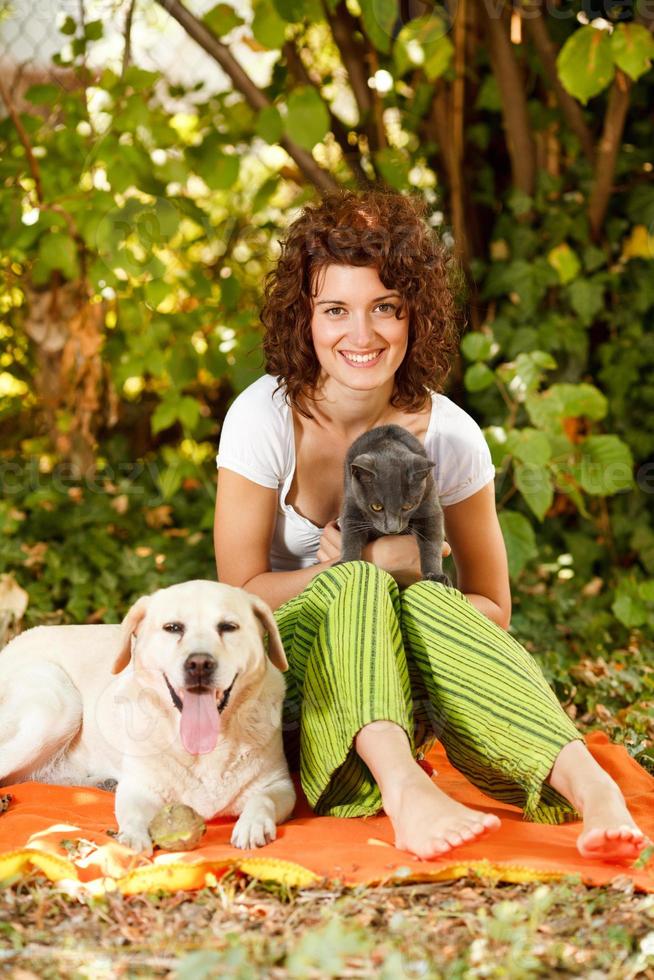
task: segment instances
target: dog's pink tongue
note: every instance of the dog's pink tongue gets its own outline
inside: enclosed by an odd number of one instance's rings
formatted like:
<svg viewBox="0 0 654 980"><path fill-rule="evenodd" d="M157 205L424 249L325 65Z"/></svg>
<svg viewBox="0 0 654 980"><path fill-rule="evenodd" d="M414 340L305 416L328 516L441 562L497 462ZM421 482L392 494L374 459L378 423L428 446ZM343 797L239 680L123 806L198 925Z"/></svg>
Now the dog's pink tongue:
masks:
<svg viewBox="0 0 654 980"><path fill-rule="evenodd" d="M188 752L195 755L209 753L215 748L220 726L220 717L217 709L214 691L196 693L186 690L184 694L181 718L180 730L183 745Z"/></svg>

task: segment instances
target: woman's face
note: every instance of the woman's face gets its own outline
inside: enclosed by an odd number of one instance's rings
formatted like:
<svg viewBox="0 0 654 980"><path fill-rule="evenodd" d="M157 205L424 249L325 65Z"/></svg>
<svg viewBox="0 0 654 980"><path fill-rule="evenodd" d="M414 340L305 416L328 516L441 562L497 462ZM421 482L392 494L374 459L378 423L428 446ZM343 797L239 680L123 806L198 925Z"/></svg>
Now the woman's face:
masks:
<svg viewBox="0 0 654 980"><path fill-rule="evenodd" d="M322 369L322 379L329 377L351 389L366 390L377 388L392 379L404 359L408 343L409 322L405 304L403 314L399 320L394 314L402 306L399 292L383 285L375 268L331 264L320 271L314 281L314 289L318 286L318 292L313 298L313 311L311 323L312 336L315 352Z"/></svg>

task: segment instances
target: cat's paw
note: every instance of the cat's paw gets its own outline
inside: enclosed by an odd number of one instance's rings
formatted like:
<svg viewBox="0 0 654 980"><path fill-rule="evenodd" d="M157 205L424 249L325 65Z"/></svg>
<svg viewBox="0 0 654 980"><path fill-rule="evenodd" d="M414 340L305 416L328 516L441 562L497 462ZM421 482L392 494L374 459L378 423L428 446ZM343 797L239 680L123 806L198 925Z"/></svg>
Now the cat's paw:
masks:
<svg viewBox="0 0 654 980"><path fill-rule="evenodd" d="M437 573L428 573L423 577L425 581L432 581L437 583L442 584L450 588L452 587L452 583L448 575L441 573Z"/></svg>

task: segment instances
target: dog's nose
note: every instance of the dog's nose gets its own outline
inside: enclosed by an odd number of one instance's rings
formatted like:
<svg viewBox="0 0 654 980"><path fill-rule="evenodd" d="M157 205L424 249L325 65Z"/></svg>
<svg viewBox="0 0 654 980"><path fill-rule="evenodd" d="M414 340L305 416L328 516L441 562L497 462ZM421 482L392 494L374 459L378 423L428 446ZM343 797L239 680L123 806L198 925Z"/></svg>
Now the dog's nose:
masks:
<svg viewBox="0 0 654 980"><path fill-rule="evenodd" d="M197 652L188 656L184 664L185 679L188 686L207 686L211 684L216 666L216 661L210 654L203 652Z"/></svg>

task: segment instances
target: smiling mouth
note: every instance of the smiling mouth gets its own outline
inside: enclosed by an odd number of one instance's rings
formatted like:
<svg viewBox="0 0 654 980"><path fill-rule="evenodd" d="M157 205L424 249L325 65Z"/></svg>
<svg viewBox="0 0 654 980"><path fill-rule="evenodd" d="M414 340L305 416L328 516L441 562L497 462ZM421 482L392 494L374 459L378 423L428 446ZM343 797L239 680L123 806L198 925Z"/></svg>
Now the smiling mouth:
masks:
<svg viewBox="0 0 654 980"><path fill-rule="evenodd" d="M357 367L368 367L377 363L385 351L382 349L364 354L360 354L339 350L338 352L349 365Z"/></svg>
<svg viewBox="0 0 654 980"><path fill-rule="evenodd" d="M229 687L224 690L219 701L218 698L218 689L212 689L204 687L187 688L192 695L206 695L212 693L216 699L216 707L219 714L225 709L227 705L238 674L237 672ZM173 704L181 714L182 713L184 704L183 699L171 685L165 673L164 678L170 694ZM185 689L181 688L182 696L184 693Z"/></svg>

